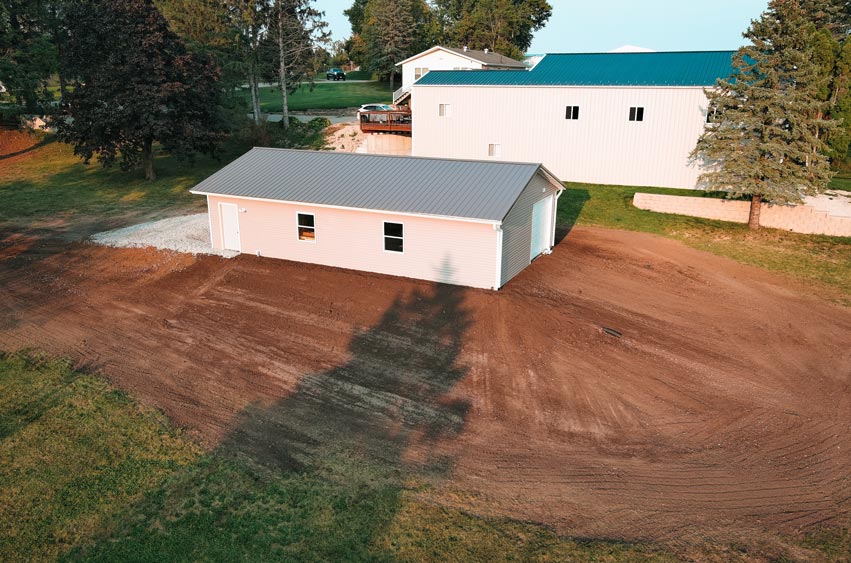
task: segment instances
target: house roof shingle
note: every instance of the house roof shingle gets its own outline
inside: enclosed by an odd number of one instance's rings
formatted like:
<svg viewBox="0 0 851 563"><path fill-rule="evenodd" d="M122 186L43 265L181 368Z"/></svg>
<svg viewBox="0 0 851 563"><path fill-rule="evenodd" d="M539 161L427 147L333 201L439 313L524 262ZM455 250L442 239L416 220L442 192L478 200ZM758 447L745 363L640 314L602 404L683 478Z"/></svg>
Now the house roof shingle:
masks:
<svg viewBox="0 0 851 563"><path fill-rule="evenodd" d="M479 62L486 66L497 66L505 68L527 69L526 64L496 52L490 51L476 50L450 47L438 45L415 55L396 64L396 66L402 65L408 62L439 49L445 50Z"/></svg>

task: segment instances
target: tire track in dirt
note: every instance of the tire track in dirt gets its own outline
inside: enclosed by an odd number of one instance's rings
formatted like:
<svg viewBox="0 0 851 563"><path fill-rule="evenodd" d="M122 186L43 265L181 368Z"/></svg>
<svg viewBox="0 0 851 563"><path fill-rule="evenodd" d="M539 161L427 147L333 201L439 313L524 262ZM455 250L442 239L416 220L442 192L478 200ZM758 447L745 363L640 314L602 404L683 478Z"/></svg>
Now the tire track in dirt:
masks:
<svg viewBox="0 0 851 563"><path fill-rule="evenodd" d="M467 510L540 522L575 536L660 540L688 549L708 538L747 545L789 546L787 539L816 526L846 524L851 510L851 349L851 311L804 295L793 282L648 235L577 227L551 256L538 260L500 292L464 291L464 307L471 321L457 360L467 373L444 400L470 403L461 432L409 453L411 460L434 454L452 461L452 477L423 496ZM372 332L361 345L380 352L357 364L344 386L313 376L350 363L352 342L378 322L397 300L435 287L428 283L245 256L228 261L144 250L71 245L33 261L26 252L0 262L0 350L37 346L99 372L214 445L256 408L281 402L298 388L339 411L347 398L357 398L357 408L374 410L373 429L391 423L399 411L417 415L417 389L426 390L442 355L427 331L415 322L400 332ZM382 386L383 375L399 369L397 358L404 358L405 389ZM602 332L603 325L623 332L619 340Z"/></svg>

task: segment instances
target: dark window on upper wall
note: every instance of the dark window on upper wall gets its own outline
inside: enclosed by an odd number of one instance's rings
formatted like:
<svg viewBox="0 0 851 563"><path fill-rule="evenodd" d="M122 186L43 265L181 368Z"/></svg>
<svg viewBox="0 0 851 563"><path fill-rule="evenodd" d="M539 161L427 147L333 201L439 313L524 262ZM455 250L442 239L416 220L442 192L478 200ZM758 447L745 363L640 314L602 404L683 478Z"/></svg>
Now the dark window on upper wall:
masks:
<svg viewBox="0 0 851 563"><path fill-rule="evenodd" d="M404 246L403 237L404 231L404 227L402 223L384 222L384 250L394 252L403 252Z"/></svg>
<svg viewBox="0 0 851 563"><path fill-rule="evenodd" d="M629 121L644 121L644 107L631 107L629 115Z"/></svg>
<svg viewBox="0 0 851 563"><path fill-rule="evenodd" d="M579 106L566 106L565 119L570 120L579 120Z"/></svg>
<svg viewBox="0 0 851 563"><path fill-rule="evenodd" d="M299 240L303 240L312 242L315 241L315 215L308 213L297 213L298 235Z"/></svg>

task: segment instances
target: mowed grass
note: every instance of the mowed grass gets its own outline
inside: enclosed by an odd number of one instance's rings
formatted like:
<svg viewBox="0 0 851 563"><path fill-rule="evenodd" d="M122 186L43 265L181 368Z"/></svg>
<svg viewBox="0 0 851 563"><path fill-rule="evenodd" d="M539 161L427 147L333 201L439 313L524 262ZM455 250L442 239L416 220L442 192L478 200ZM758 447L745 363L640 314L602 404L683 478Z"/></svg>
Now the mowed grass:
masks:
<svg viewBox="0 0 851 563"><path fill-rule="evenodd" d="M170 426L161 414L137 404L100 378L74 372L67 363L22 353L0 358L0 561L65 561L471 561L492 562L525 561L673 562L674 556L652 545L567 540L542 527L514 521L485 519L417 500L417 487L400 483L397 469L360 458L356 452L339 451L321 457L321 461L304 470L271 469L224 450L207 452Z"/></svg>
<svg viewBox="0 0 851 563"><path fill-rule="evenodd" d="M0 561L50 561L75 545L93 539L116 515L149 491L162 486L167 478L198 458L200 449L171 428L165 418L149 409L142 408L100 379L73 372L67 363L17 355L0 359Z"/></svg>
<svg viewBox="0 0 851 563"><path fill-rule="evenodd" d="M74 154L70 146L48 139L26 152L11 158L0 158L0 223L11 221L21 224L40 220L69 223L108 223L125 214L138 215L147 211L164 210L171 212L186 210L203 210L204 199L189 193L189 189L221 167L235 155L233 150L224 154L221 160L200 155L194 163L181 161L174 157L158 156L155 164L158 180L151 182L146 181L141 170L123 171L117 166L106 169L96 162L86 165Z"/></svg>
<svg viewBox="0 0 851 563"><path fill-rule="evenodd" d="M773 229L749 230L746 225L677 215L657 213L638 209L632 205L633 195L638 192L700 197L704 193L700 191L589 185L583 184L567 184L567 189L559 201L558 218L560 226L568 228L572 223L652 233L679 240L692 247L730 258L743 263L786 274L806 283L815 282L832 288L838 294L836 300L851 306L851 238L799 234Z"/></svg>
<svg viewBox="0 0 851 563"><path fill-rule="evenodd" d="M368 82L354 82L333 81L315 83L312 91L309 85L303 85L295 92L289 95L288 102L288 110L299 111L306 110L355 108L368 103L390 103L392 96L389 83L376 81ZM281 113L281 100L280 89L276 87L260 87L260 94L261 111L267 112ZM246 88L244 95L247 107L250 111L250 94Z"/></svg>

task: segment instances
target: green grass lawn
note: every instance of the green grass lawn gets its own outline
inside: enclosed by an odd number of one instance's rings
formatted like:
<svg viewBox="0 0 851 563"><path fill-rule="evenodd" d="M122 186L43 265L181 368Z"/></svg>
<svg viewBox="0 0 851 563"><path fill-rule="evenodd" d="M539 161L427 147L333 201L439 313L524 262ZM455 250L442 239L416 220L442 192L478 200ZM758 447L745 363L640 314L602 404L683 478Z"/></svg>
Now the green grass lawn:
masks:
<svg viewBox="0 0 851 563"><path fill-rule="evenodd" d="M830 188L840 190L851 191L851 176L846 172L840 172L833 178L830 184Z"/></svg>
<svg viewBox="0 0 851 563"><path fill-rule="evenodd" d="M632 204L633 194L639 192L691 196L702 196L700 191L571 184L567 184L568 188L559 200L558 221L562 227L573 223L652 233L679 240L690 246L744 263L787 274L806 282L816 282L837 290L839 302L851 305L851 238L846 238L798 234L772 229L749 230L746 225L684 216L658 213L637 209Z"/></svg>
<svg viewBox="0 0 851 563"><path fill-rule="evenodd" d="M192 195L187 191L201 180L220 168L243 149L232 148L224 153L221 160L201 156L193 163L183 162L173 157L159 156L155 164L158 180L147 182L140 170L125 172L116 166L106 169L96 162L86 165L74 154L70 146L49 140L30 152L11 159L0 158L0 224L7 222L24 227L43 221L55 223L60 220L69 226L106 225L120 224L125 216L131 219L156 210L170 213L204 209L204 198Z"/></svg>
<svg viewBox="0 0 851 563"><path fill-rule="evenodd" d="M74 373L66 363L21 356L0 358L0 561L50 561L80 543L93 540L123 511L150 491L161 487L184 466L197 460L201 450L169 426L163 416L139 406L99 378Z"/></svg>
<svg viewBox="0 0 851 563"><path fill-rule="evenodd" d="M303 110L355 108L367 103L389 103L393 95L388 83L375 81L371 82L332 82L316 82L311 92L309 85L304 85L288 97L288 106L290 110L297 111ZM266 112L281 112L281 107L280 89L275 87L262 87L260 91L261 111ZM245 93L246 104L250 111L250 94L246 88Z"/></svg>
<svg viewBox="0 0 851 563"><path fill-rule="evenodd" d="M163 416L137 404L99 378L74 372L67 363L25 355L0 356L0 560L5 561L222 561L536 561L673 562L675 557L654 546L601 541L574 541L560 538L545 528L519 522L480 518L418 500L416 487L400 482L397 470L360 458L357 452L339 452L323 457L322 462L303 470L269 469L222 449L207 453L167 423Z"/></svg>

